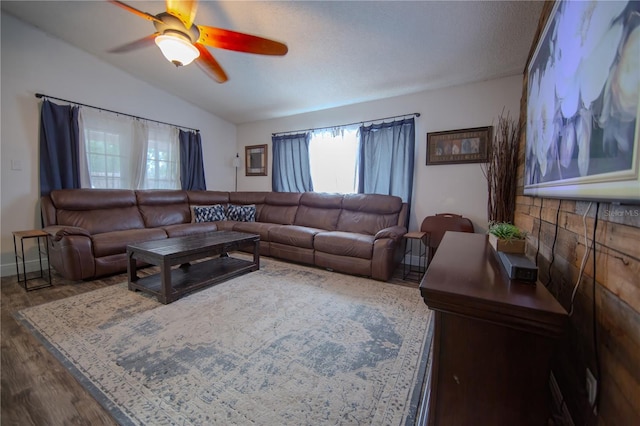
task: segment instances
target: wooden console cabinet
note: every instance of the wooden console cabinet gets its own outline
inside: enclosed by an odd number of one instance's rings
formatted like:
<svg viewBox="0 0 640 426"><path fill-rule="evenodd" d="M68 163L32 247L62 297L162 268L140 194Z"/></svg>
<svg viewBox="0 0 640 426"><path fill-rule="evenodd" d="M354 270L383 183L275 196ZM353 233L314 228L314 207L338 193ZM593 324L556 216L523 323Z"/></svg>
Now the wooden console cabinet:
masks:
<svg viewBox="0 0 640 426"><path fill-rule="evenodd" d="M568 318L567 313L541 283L533 284L509 279L485 235L447 231L420 285L421 294L425 302L434 312L435 324L432 365L419 423L439 426L456 425L546 425L550 412L549 378L551 358L558 339L563 336Z"/></svg>

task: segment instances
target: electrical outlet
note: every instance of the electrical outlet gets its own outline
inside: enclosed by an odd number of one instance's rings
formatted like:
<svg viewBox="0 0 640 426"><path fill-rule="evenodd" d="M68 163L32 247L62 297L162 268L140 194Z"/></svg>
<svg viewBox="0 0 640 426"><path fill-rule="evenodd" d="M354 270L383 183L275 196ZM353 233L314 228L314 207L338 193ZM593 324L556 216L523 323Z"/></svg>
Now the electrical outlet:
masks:
<svg viewBox="0 0 640 426"><path fill-rule="evenodd" d="M594 407L596 397L597 389L597 381L589 369L587 367L586 372L586 387L588 395L588 399L590 406Z"/></svg>

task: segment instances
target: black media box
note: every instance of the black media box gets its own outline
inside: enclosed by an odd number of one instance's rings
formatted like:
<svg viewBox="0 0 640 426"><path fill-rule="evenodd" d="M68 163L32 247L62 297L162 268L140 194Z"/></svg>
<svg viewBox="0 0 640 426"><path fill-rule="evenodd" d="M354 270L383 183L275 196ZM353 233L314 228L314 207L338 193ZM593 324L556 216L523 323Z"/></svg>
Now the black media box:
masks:
<svg viewBox="0 0 640 426"><path fill-rule="evenodd" d="M537 280L538 267L523 254L516 254L500 252L498 250L497 254L510 279L529 281L534 284Z"/></svg>

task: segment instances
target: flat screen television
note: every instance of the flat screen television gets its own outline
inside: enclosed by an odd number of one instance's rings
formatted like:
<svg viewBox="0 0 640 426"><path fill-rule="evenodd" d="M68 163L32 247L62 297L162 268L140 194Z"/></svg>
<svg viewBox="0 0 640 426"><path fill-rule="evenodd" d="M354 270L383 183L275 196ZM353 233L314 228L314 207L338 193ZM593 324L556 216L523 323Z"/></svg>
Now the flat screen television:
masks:
<svg viewBox="0 0 640 426"><path fill-rule="evenodd" d="M640 204L640 155L639 151L640 83L640 1L556 1L528 65L526 143L524 185L524 195L569 199L592 200Z"/></svg>

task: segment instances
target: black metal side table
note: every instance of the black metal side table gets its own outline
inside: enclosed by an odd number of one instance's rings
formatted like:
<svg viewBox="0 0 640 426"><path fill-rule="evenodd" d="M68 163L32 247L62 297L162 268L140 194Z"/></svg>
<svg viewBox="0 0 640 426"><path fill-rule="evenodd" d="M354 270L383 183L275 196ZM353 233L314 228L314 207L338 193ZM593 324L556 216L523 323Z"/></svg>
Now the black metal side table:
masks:
<svg viewBox="0 0 640 426"><path fill-rule="evenodd" d="M420 282L427 267L427 248L426 243L427 233L425 232L416 231L404 234L404 239L406 240L405 261L403 268L403 279L406 280Z"/></svg>
<svg viewBox="0 0 640 426"><path fill-rule="evenodd" d="M18 283L27 291L44 288L52 286L51 271L49 261L48 242L47 240L48 234L41 230L27 230L23 231L13 231L13 237L15 258ZM24 239L33 239L34 237L37 241L40 272L39 276L28 278L27 275L25 262ZM40 278L44 279L47 283L29 287L28 281ZM47 277L45 277L43 266L43 255L46 255L47 267ZM16 239L20 239L20 250L18 253L18 248ZM44 252L41 244L41 239L44 239ZM22 263L22 273L21 275L19 264ZM23 279L20 278L22 274Z"/></svg>

